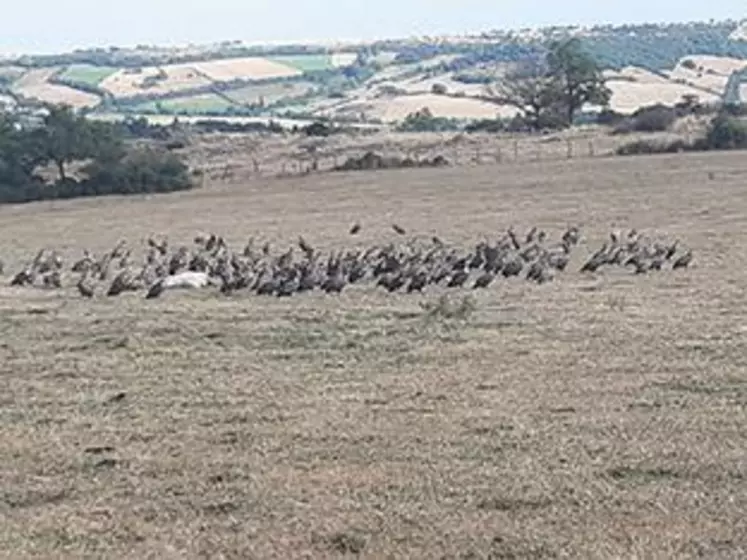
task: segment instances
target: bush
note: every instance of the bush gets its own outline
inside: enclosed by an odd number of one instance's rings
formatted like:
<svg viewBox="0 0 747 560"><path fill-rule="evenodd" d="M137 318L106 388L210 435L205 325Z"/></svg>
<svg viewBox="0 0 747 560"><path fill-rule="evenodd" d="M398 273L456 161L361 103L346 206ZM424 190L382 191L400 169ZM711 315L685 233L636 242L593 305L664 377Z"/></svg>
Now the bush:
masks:
<svg viewBox="0 0 747 560"><path fill-rule="evenodd" d="M506 123L500 119L481 119L483 120L478 120L471 123L465 128L465 132L470 133L482 132L493 133L497 133L506 131Z"/></svg>
<svg viewBox="0 0 747 560"><path fill-rule="evenodd" d="M471 84L486 85L491 83L495 81L495 78L487 74L471 73L460 73L453 76L454 81L470 85Z"/></svg>
<svg viewBox="0 0 747 560"><path fill-rule="evenodd" d="M712 122L710 127L704 140L696 143L696 146L709 150L718 150L747 149L747 123L725 114L721 114Z"/></svg>
<svg viewBox="0 0 747 560"><path fill-rule="evenodd" d="M279 134L284 134L285 130L281 125L271 119L268 123L260 122L236 122L219 119L202 119L195 122L193 126L200 131L207 133L248 133L257 132Z"/></svg>
<svg viewBox="0 0 747 560"><path fill-rule="evenodd" d="M189 189L193 186L188 168L179 158L168 152L152 149L138 149L130 152L117 162L95 162L86 167L86 172L89 178L75 187L64 185L64 189L83 188L96 195L112 194L163 193Z"/></svg>
<svg viewBox="0 0 747 560"><path fill-rule="evenodd" d="M174 154L166 150L150 150L136 149L125 144L124 139L135 132L146 135L151 132L141 122L118 125L86 120L66 108L52 108L41 126L27 129L8 118L0 119L0 202L17 203L49 199L65 199L86 196L155 192L168 192L192 188L193 184L187 166ZM83 171L88 177L79 181L71 178L66 171L74 162L90 161ZM59 178L54 184L48 184L36 172L38 168L53 165L57 168Z"/></svg>
<svg viewBox="0 0 747 560"><path fill-rule="evenodd" d="M434 83L431 88L431 92L434 94L439 95L445 95L449 92L448 91L447 87L443 84L439 83Z"/></svg>
<svg viewBox="0 0 747 560"><path fill-rule="evenodd" d="M350 157L341 165L335 168L335 171L360 171L382 169L391 169L421 167L439 167L448 166L449 162L442 156L437 156L432 159L424 158L426 159L416 160L411 158L391 157L385 157L379 154L370 151L359 157Z"/></svg>
<svg viewBox="0 0 747 560"><path fill-rule="evenodd" d="M634 132L660 132L667 131L674 123L679 116L676 109L659 104L651 106L645 107L638 110L629 118L619 123L614 132L617 134L622 134Z"/></svg>
<svg viewBox="0 0 747 560"><path fill-rule="evenodd" d="M440 132L457 130L460 128L457 120L443 117L435 117L427 107L407 116L396 129L401 132Z"/></svg>
<svg viewBox="0 0 747 560"><path fill-rule="evenodd" d="M621 156L638 155L665 154L677 153L692 150L693 146L682 140L678 140L670 142L650 140L639 140L623 145L616 150L616 154Z"/></svg>
<svg viewBox="0 0 747 560"><path fill-rule="evenodd" d="M650 140L639 140L620 147L615 151L619 155L630 155L668 153L675 153L687 151L701 151L747 149L747 123L725 113L721 113L711 123L705 136L692 143L688 143L683 140L669 142Z"/></svg>
<svg viewBox="0 0 747 560"><path fill-rule="evenodd" d="M621 124L626 118L626 116L611 109L604 109L596 116L596 123L600 125L607 126L617 126Z"/></svg>
<svg viewBox="0 0 747 560"><path fill-rule="evenodd" d="M320 137L327 137L335 133L340 132L338 128L323 122L317 121L313 123L301 128L301 132L307 136Z"/></svg>

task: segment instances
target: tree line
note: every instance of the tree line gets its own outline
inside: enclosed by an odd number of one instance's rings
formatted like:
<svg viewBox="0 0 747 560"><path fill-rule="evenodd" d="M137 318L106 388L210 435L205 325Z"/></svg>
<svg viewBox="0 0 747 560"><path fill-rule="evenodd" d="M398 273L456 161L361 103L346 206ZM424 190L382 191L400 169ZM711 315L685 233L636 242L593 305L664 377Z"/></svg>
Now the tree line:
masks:
<svg viewBox="0 0 747 560"><path fill-rule="evenodd" d="M139 147L128 140L126 128L116 124L92 121L74 113L68 106L48 106L48 113L38 125L22 122L10 115L0 115L0 203L14 203L50 199L113 194L127 194L177 191L192 188L193 182L188 167L177 155L153 144L147 147Z"/></svg>

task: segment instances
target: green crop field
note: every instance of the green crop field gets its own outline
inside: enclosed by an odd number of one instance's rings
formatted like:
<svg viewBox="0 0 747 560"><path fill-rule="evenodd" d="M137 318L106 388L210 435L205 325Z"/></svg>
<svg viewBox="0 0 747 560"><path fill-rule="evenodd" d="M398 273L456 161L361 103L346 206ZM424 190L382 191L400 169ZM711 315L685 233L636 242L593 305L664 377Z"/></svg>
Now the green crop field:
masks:
<svg viewBox="0 0 747 560"><path fill-rule="evenodd" d="M145 102L134 107L135 111L149 112L158 111L173 112L177 112L189 114L197 114L217 112L222 112L235 105L227 100L215 94L203 94L194 96L163 100L151 101Z"/></svg>
<svg viewBox="0 0 747 560"><path fill-rule="evenodd" d="M71 65L59 76L62 80L87 84L93 86L97 86L107 77L118 71L116 67L103 67L82 64L78 65Z"/></svg>
<svg viewBox="0 0 747 560"><path fill-rule="evenodd" d="M312 83L304 82L281 82L279 83L260 83L251 85L238 89L225 92L226 96L233 100L238 104L252 104L257 103L263 98L265 106L282 100L298 98L307 94L313 87Z"/></svg>
<svg viewBox="0 0 747 560"><path fill-rule="evenodd" d="M288 56L268 57L268 60L289 66L303 72L309 72L333 69L335 66L331 55L310 55Z"/></svg>

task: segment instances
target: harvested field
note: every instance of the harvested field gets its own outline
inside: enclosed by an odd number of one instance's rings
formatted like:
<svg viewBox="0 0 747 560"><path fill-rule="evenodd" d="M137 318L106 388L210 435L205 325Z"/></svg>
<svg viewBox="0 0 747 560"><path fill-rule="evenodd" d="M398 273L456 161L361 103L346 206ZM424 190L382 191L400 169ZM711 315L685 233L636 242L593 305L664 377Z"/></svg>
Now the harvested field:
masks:
<svg viewBox="0 0 747 560"><path fill-rule="evenodd" d="M627 67L619 71L604 71L608 86L612 91L610 106L613 110L623 113L632 113L644 106L658 104L673 105L681 101L684 95L696 95L701 102L710 103L720 100L729 74L720 74L717 70L725 70L737 62L733 59L724 59L717 57L687 57L704 68L692 70L680 65L670 72L666 73L668 77L662 76L645 69L634 67Z"/></svg>
<svg viewBox="0 0 747 560"><path fill-rule="evenodd" d="M684 95L695 95L704 103L711 103L719 100L721 96L690 85L669 82L657 83L635 82L611 80L606 83L612 93L610 108L621 113L633 113L641 107L656 104L663 104L672 106L681 101Z"/></svg>
<svg viewBox="0 0 747 560"><path fill-rule="evenodd" d="M31 69L14 83L12 88L15 93L27 98L55 104L67 104L77 108L95 106L101 101L99 97L70 87L48 83L49 79L57 72L56 68Z"/></svg>
<svg viewBox="0 0 747 560"><path fill-rule="evenodd" d="M289 65L280 63L266 58L256 57L220 60L192 64L192 66L204 75L215 81L228 81L239 78L244 79L264 79L296 76L301 75L301 71Z"/></svg>
<svg viewBox="0 0 747 560"><path fill-rule="evenodd" d="M506 106L501 106L472 98L458 98L426 93L424 94L407 95L391 98L374 99L366 101L355 101L334 110L336 115L355 114L364 114L367 119L378 119L385 122L401 121L408 115L426 107L430 109L434 116L464 119L496 118L496 116L510 117L516 114L517 110Z"/></svg>
<svg viewBox="0 0 747 560"><path fill-rule="evenodd" d="M746 553L747 360L744 270L747 265L747 172L743 153L589 159L509 165L325 175L214 186L181 195L48 202L0 209L5 234L0 253L12 272L41 247L59 247L70 260L86 247L101 252L125 237L137 244L150 234L168 234L173 243L190 242L196 231L215 231L237 245L254 233L284 249L302 235L322 249L398 241L390 223L403 224L413 235L439 235L448 243L494 238L512 224L522 231L533 224L555 233L576 222L585 236L567 272L546 286L507 280L473 293L475 312L461 319L432 317L420 306L438 300L439 288L422 295L389 294L366 286L332 297L315 293L284 299L238 295L223 297L209 289L147 301L139 294L81 300L73 286L60 291L0 288L2 395L0 438L3 443L0 548L14 558L153 555L170 559L206 556L274 558L361 556L365 557L532 558L556 557L743 558ZM584 258L618 226L676 237L696 252L690 269L640 275L610 269L586 276L577 272ZM363 225L356 238L347 233L356 219Z"/></svg>
<svg viewBox="0 0 747 560"><path fill-rule="evenodd" d="M718 74L727 76L736 71L740 71L747 67L747 60L738 58L698 55L685 57L693 62L700 71L706 72L710 71Z"/></svg>
<svg viewBox="0 0 747 560"><path fill-rule="evenodd" d="M194 67L198 65L169 65L161 67L146 67L135 73L132 69L121 70L107 77L101 81L100 86L115 96L120 97L148 94L162 94L209 85L213 81L208 77L204 76Z"/></svg>

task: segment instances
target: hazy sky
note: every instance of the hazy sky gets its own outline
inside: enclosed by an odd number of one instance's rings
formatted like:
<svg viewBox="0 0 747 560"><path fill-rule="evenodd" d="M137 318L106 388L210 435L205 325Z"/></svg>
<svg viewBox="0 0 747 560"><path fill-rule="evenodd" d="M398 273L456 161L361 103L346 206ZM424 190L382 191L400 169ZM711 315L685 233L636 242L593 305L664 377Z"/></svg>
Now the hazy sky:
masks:
<svg viewBox="0 0 747 560"><path fill-rule="evenodd" d="M740 19L747 17L746 0L717 0L690 2L678 0L369 0L4 0L0 6L0 52L51 52L79 47L116 45L197 43L239 39L251 42L287 40L362 39L512 28L553 24L573 24Z"/></svg>

